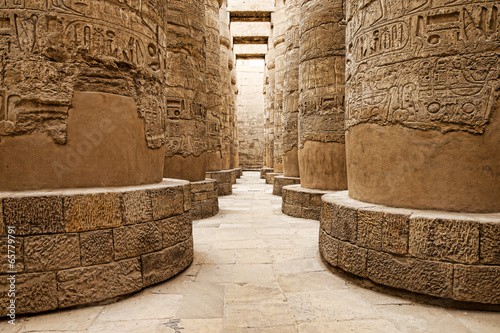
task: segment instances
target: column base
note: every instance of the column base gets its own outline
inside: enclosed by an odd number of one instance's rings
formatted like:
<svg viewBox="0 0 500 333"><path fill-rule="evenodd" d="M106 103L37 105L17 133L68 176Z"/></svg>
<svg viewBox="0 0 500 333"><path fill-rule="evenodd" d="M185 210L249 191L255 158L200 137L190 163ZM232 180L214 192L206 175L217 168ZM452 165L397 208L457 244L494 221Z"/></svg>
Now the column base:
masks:
<svg viewBox="0 0 500 333"><path fill-rule="evenodd" d="M194 220L205 219L217 215L219 211L217 191L217 181L214 179L206 179L203 181L191 182L191 196L192 200L191 207L191 218Z"/></svg>
<svg viewBox="0 0 500 333"><path fill-rule="evenodd" d="M300 185L290 185L282 187L282 212L287 215L294 217L317 220L320 221L321 209L321 197L326 194L331 193L336 193L333 191L309 189L304 188Z"/></svg>
<svg viewBox="0 0 500 333"><path fill-rule="evenodd" d="M238 170L236 169L230 169L231 173L231 182L232 184L236 184L236 181L238 177Z"/></svg>
<svg viewBox="0 0 500 333"><path fill-rule="evenodd" d="M283 186L300 184L300 178L298 177L274 176L273 189L273 195L282 196L282 190Z"/></svg>
<svg viewBox="0 0 500 333"><path fill-rule="evenodd" d="M242 174L242 168L235 168L236 172L237 172L237 176L236 176L238 179L241 178Z"/></svg>
<svg viewBox="0 0 500 333"><path fill-rule="evenodd" d="M223 170L219 171L208 171L206 174L207 178L215 179L217 182L217 194L218 196L222 196L231 195L232 193L232 170Z"/></svg>
<svg viewBox="0 0 500 333"><path fill-rule="evenodd" d="M274 177L277 176L281 176L284 174L280 173L270 172L268 174L267 172L265 176L266 184L273 184L274 182Z"/></svg>
<svg viewBox="0 0 500 333"><path fill-rule="evenodd" d="M275 171L274 170L273 168L265 167L264 167L260 169L260 177L261 179L265 179L267 173Z"/></svg>
<svg viewBox="0 0 500 333"><path fill-rule="evenodd" d="M0 192L0 210L3 214L3 223L0 229L0 256L7 258L8 235L15 235L16 264L11 267L6 263L0 266L0 299L3 304L8 304L9 272L15 271L16 297L16 314L34 313L97 303L134 293L148 286L167 280L187 268L193 260L193 242L191 216L190 183L184 180L164 179L161 183L148 185L106 188L91 188L28 192ZM7 307L1 307L0 316L8 316Z"/></svg>
<svg viewBox="0 0 500 333"><path fill-rule="evenodd" d="M323 196L319 246L322 257L331 265L347 272L385 286L401 289L420 294L463 302L469 302L495 305L500 303L500 213L492 214L465 214L435 211L411 210L365 203L349 198L347 191L340 191Z"/></svg>

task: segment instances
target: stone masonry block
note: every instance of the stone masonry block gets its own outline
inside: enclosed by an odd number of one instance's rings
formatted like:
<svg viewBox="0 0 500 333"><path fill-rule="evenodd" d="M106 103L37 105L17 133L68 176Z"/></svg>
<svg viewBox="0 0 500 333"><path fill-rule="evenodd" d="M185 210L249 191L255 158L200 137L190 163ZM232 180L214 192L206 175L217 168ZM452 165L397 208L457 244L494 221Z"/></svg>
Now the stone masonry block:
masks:
<svg viewBox="0 0 500 333"><path fill-rule="evenodd" d="M409 223L409 215L385 212L382 223L382 250L386 252L398 254L406 254L408 251Z"/></svg>
<svg viewBox="0 0 500 333"><path fill-rule="evenodd" d="M191 191L192 193L205 192L210 192L215 190L215 187L216 181L210 180L206 180L208 181L192 182L191 185Z"/></svg>
<svg viewBox="0 0 500 333"><path fill-rule="evenodd" d="M107 263L113 261L114 256L113 237L113 233L112 229L107 229L101 230L80 233L80 244L81 260L82 266L86 266Z"/></svg>
<svg viewBox="0 0 500 333"><path fill-rule="evenodd" d="M348 241L352 243L356 242L357 232L357 210L354 208L332 204L332 216L331 235L334 237L344 241Z"/></svg>
<svg viewBox="0 0 500 333"><path fill-rule="evenodd" d="M56 309L58 306L57 293L56 274L52 272L47 273L23 273L15 275L15 285L16 315L25 313L42 312ZM11 298L8 295L10 287L9 275L0 275L0 302L2 305L0 308L0 317L7 316L7 304L9 304Z"/></svg>
<svg viewBox="0 0 500 333"><path fill-rule="evenodd" d="M170 217L170 216L179 215L183 213L184 210L183 199L184 201L183 188L179 186L177 187L171 187L160 189L151 190L150 194L152 202L153 212L153 219L158 220Z"/></svg>
<svg viewBox="0 0 500 333"><path fill-rule="evenodd" d="M197 220L202 219L202 206L201 202L193 202L192 205L190 212L192 221L193 220Z"/></svg>
<svg viewBox="0 0 500 333"><path fill-rule="evenodd" d="M10 271L23 272L24 270L24 237L16 237L13 239L14 243L9 244L8 236L0 236L0 274L5 274ZM15 255L15 260L14 269L11 268L8 260L13 259L8 257L8 255ZM11 247L7 246L11 244ZM11 251L9 254L9 250Z"/></svg>
<svg viewBox="0 0 500 333"><path fill-rule="evenodd" d="M368 278L373 281L384 285L439 297L449 298L452 296L453 264L441 262L401 257L368 249L367 272Z"/></svg>
<svg viewBox="0 0 500 333"><path fill-rule="evenodd" d="M153 219L152 206L151 199L148 192L145 190L139 190L135 191L128 191L122 193L123 206L123 224L126 225L150 221Z"/></svg>
<svg viewBox="0 0 500 333"><path fill-rule="evenodd" d="M287 203L303 207L307 207L310 206L310 194L307 192L299 190L290 190L287 194Z"/></svg>
<svg viewBox="0 0 500 333"><path fill-rule="evenodd" d="M355 275L363 277L367 277L367 251L365 248L359 247L353 244L346 242L339 241L339 245L338 266L344 270Z"/></svg>
<svg viewBox="0 0 500 333"><path fill-rule="evenodd" d="M479 223L474 221L419 217L410 217L409 244L409 253L413 256L418 258L436 260L450 261L473 264L479 261Z"/></svg>
<svg viewBox="0 0 500 333"><path fill-rule="evenodd" d="M322 256L327 262L333 266L338 267L339 245L339 241L336 239L330 236L322 230L320 230L319 237L319 249Z"/></svg>
<svg viewBox="0 0 500 333"><path fill-rule="evenodd" d="M97 193L72 195L64 196L64 210L65 228L66 232L71 232L88 231L113 227L117 227L121 225L122 217L120 193L109 192L107 193Z"/></svg>
<svg viewBox="0 0 500 333"><path fill-rule="evenodd" d="M321 197L325 194L323 193L311 193L310 196L310 206L315 207L321 207L321 202L322 204Z"/></svg>
<svg viewBox="0 0 500 333"><path fill-rule="evenodd" d="M500 265L500 224L496 223L482 223L480 231L481 234L480 239L480 259L481 263L487 264L491 264Z"/></svg>
<svg viewBox="0 0 500 333"><path fill-rule="evenodd" d="M189 239L172 247L167 248L160 251L144 255L141 257L144 286L149 286L166 280L174 276L186 268L192 263L193 257L193 239L189 237Z"/></svg>
<svg viewBox="0 0 500 333"><path fill-rule="evenodd" d="M28 272L36 272L65 269L80 266L80 250L79 235L75 233L71 234L61 234L32 236L26 237L24 241L24 250L25 270Z"/></svg>
<svg viewBox="0 0 500 333"><path fill-rule="evenodd" d="M302 209L300 206L292 205L287 203L283 203L282 206L282 212L289 216L302 218Z"/></svg>
<svg viewBox="0 0 500 333"><path fill-rule="evenodd" d="M194 193L193 196L193 201L199 201L207 199L208 195L207 197L207 192L200 192L198 193Z"/></svg>
<svg viewBox="0 0 500 333"><path fill-rule="evenodd" d="M104 300L138 291L143 287L140 262L137 257L132 259L124 260L95 266L83 267L61 271L57 272L58 291L53 293L58 297L59 303L59 307L62 308Z"/></svg>
<svg viewBox="0 0 500 333"><path fill-rule="evenodd" d="M454 280L453 293L454 299L466 301L495 304L500 304L500 266L466 265L456 264L454 267Z"/></svg>
<svg viewBox="0 0 500 333"><path fill-rule="evenodd" d="M207 218L213 216L217 214L219 210L218 205L218 199L216 196L215 198L209 199L202 201L201 208L201 214L202 218Z"/></svg>
<svg viewBox="0 0 500 333"><path fill-rule="evenodd" d="M113 234L115 254L115 260L118 260L135 257L140 255L162 249L162 229L161 222L148 222L150 223L145 223L117 228L113 229Z"/></svg>
<svg viewBox="0 0 500 333"><path fill-rule="evenodd" d="M232 194L232 184L230 183L219 183L218 186L218 194L219 196L223 196Z"/></svg>
<svg viewBox="0 0 500 333"><path fill-rule="evenodd" d="M321 209L320 224L320 229L324 231L326 234L331 235L332 214L331 209L331 205L330 205L323 201Z"/></svg>
<svg viewBox="0 0 500 333"><path fill-rule="evenodd" d="M310 219L319 221L321 213L321 209L319 208L315 208L303 207L302 210L302 217L306 219Z"/></svg>
<svg viewBox="0 0 500 333"><path fill-rule="evenodd" d="M191 185L189 184L187 184L183 186L183 196L184 212L189 211L191 208L192 201L191 200Z"/></svg>
<svg viewBox="0 0 500 333"><path fill-rule="evenodd" d="M163 248L170 247L180 242L184 241L192 236L192 222L190 217L188 213L186 213L181 215L169 218L161 221L161 225L163 238Z"/></svg>
<svg viewBox="0 0 500 333"><path fill-rule="evenodd" d="M15 235L32 235L64 232L63 209L63 202L61 196L27 196L25 197L3 198L3 218L5 226L15 226ZM2 234L6 234L4 228Z"/></svg>
<svg viewBox="0 0 500 333"><path fill-rule="evenodd" d="M382 211L365 209L358 209L357 214L357 244L360 246L380 251L382 247L382 226L384 213Z"/></svg>

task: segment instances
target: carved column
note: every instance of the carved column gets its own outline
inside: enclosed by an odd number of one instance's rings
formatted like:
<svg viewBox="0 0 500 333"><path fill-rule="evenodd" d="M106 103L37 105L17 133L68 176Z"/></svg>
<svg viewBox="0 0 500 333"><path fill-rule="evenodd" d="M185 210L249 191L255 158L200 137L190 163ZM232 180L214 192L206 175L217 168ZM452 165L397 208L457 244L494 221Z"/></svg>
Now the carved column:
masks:
<svg viewBox="0 0 500 333"><path fill-rule="evenodd" d="M299 169L297 149L298 141L298 109L299 93L298 89L299 75L299 31L300 9L300 0L286 0L286 11L287 15L285 29L285 41L286 51L284 57L285 67L284 71L283 96L282 132L283 150L283 172L285 177L299 177Z"/></svg>
<svg viewBox="0 0 500 333"><path fill-rule="evenodd" d="M343 0L301 0L300 33L300 50L299 115L299 143L298 152L301 183L303 187L308 188L326 190L338 190L347 188L347 182L345 161L344 108L345 36L345 27L343 9Z"/></svg>
<svg viewBox="0 0 500 333"><path fill-rule="evenodd" d="M235 168L239 168L239 146L238 137L237 114L236 110L237 108L237 98L239 91L238 91L236 70L235 63L236 65L234 53L232 53L232 59L233 61L231 67L231 86L232 84L231 95L232 98L231 103L231 129L232 133L231 148L231 169Z"/></svg>
<svg viewBox="0 0 500 333"><path fill-rule="evenodd" d="M221 130L222 136L222 145L221 149L222 161L221 170L226 170L230 169L231 151L231 134L230 119L231 97L231 76L229 66L232 62L231 49L231 38L229 30L229 15L227 11L227 0L224 0L219 12L220 45L220 64L221 86L221 114L222 126Z"/></svg>
<svg viewBox="0 0 500 333"><path fill-rule="evenodd" d="M0 245L0 272L1 318L11 314L35 313L90 304L125 296L168 279L186 268L193 261L190 184L184 180L162 179L165 154L164 129L166 99L167 1L18 1L0 2ZM15 276L15 295L10 296L7 277ZM8 264L6 260L15 248L15 263ZM162 234L169 234L168 242L162 241ZM15 306L9 310L7 303ZM165 223L174 219L177 223Z"/></svg>
<svg viewBox="0 0 500 333"><path fill-rule="evenodd" d="M167 102L166 109L167 113L165 122L166 130L166 150L164 170L164 177L183 179L194 181L204 180L206 171L206 153L207 131L206 117L207 109L205 75L206 60L205 47L205 4L194 0L183 1L168 0L167 51Z"/></svg>
<svg viewBox="0 0 500 333"><path fill-rule="evenodd" d="M498 254L500 229L500 109L498 97L500 86L500 63L498 1L373 1L362 6L359 1L347 1L347 71L346 92L347 104L346 139L349 191L323 197L325 217L320 231L320 247L323 257L332 264L356 275L366 277L378 283L423 294L461 301L494 304L500 304L500 258Z"/></svg>
<svg viewBox="0 0 500 333"><path fill-rule="evenodd" d="M275 10L273 13L273 20L274 24L273 33L273 43L275 51L275 87L274 120L274 173L283 173L282 127L283 94L284 69L285 71L284 60L284 56L286 49L285 39L286 21L286 12L283 0L277 0Z"/></svg>
<svg viewBox="0 0 500 333"><path fill-rule="evenodd" d="M269 132L268 160L266 166L272 168L274 167L274 121L275 99L275 52L273 40L273 29L272 27L268 43L268 49L267 54L265 59L268 72L269 81L267 93L267 118L269 121L269 123L266 122Z"/></svg>
<svg viewBox="0 0 500 333"><path fill-rule="evenodd" d="M221 112L222 105L221 94L221 64L219 21L219 10L220 4L218 0L205 0L206 14L206 78L207 100L207 134L208 138L207 155L207 171L220 171L222 167L222 157L221 152L222 138L221 125L222 127Z"/></svg>

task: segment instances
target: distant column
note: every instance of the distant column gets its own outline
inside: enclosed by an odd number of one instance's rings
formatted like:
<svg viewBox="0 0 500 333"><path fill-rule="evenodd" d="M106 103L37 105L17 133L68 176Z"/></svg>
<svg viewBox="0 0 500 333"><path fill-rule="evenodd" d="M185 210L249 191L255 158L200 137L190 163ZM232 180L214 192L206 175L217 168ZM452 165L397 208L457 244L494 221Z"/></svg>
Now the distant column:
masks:
<svg viewBox="0 0 500 333"><path fill-rule="evenodd" d="M346 164L345 158L344 109L345 40L345 26L342 0L301 0L300 32L300 52L299 112L299 144L298 153L301 183L302 187L314 189L329 190L341 190L347 188Z"/></svg>
<svg viewBox="0 0 500 333"><path fill-rule="evenodd" d="M166 148L164 171L164 177L199 181L205 179L206 168L207 132L206 118L207 108L205 77L206 58L205 51L205 5L196 1L168 0L167 51L167 99L165 124L166 128Z"/></svg>
<svg viewBox="0 0 500 333"><path fill-rule="evenodd" d="M267 92L267 110L266 108L268 123L266 119L266 123L269 133L268 137L269 135L267 162L266 166L272 168L274 167L274 133L275 129L274 127L275 93L275 52L273 40L273 28L271 28L271 31L268 44L268 51L266 57L266 66L268 71L269 81Z"/></svg>
<svg viewBox="0 0 500 333"><path fill-rule="evenodd" d="M285 39L286 21L286 9L283 0L276 0L276 8L273 14L273 20L274 24L273 33L273 43L275 51L275 92L274 115L274 173L283 173L283 159L282 136L282 122L283 100L283 86L285 65L284 64L284 57L286 49Z"/></svg>
<svg viewBox="0 0 500 333"><path fill-rule="evenodd" d="M286 11L287 15L285 29L285 42L286 49L284 57L285 64L283 86L282 138L283 144L282 148L283 152L283 172L285 177L299 177L298 148L298 116L299 88L298 84L299 80L299 31L300 9L300 0L286 0Z"/></svg>
<svg viewBox="0 0 500 333"><path fill-rule="evenodd" d="M221 114L222 128L221 126L222 142L221 150L222 162L221 169L226 170L230 169L231 151L231 136L230 113L232 95L231 90L231 76L229 66L232 62L231 45L229 27L229 15L227 11L227 0L224 0L219 11L220 46L220 64L221 86Z"/></svg>

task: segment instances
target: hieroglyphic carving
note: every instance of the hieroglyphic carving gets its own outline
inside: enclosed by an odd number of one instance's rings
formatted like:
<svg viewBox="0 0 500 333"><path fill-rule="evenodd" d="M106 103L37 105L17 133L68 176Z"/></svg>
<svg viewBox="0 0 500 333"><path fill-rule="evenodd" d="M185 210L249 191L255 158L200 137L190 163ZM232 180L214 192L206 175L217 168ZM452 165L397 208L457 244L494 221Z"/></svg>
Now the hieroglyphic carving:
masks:
<svg viewBox="0 0 500 333"><path fill-rule="evenodd" d="M433 0L406 1L379 0L373 10L361 9L359 1L351 1L348 7L347 52L347 89L348 93L347 128L360 123L371 122L382 125L395 124L422 130L434 129L443 132L458 130L476 134L484 133L491 115L493 106L498 97L500 40L499 5L497 1L481 1L459 0L455 1Z"/></svg>
<svg viewBox="0 0 500 333"><path fill-rule="evenodd" d="M0 37L2 108L0 119L0 136L19 135L36 132L47 133L57 143L64 144L67 140L67 120L74 91L100 91L133 97L136 101L139 117L144 118L146 139L149 148L157 148L163 144L163 120L165 93L162 87L165 80L166 43L165 26L165 4L157 1L120 1L102 0L98 1L84 0L51 0L35 2L28 2L17 0L2 0L0 6L3 10L0 14Z"/></svg>

